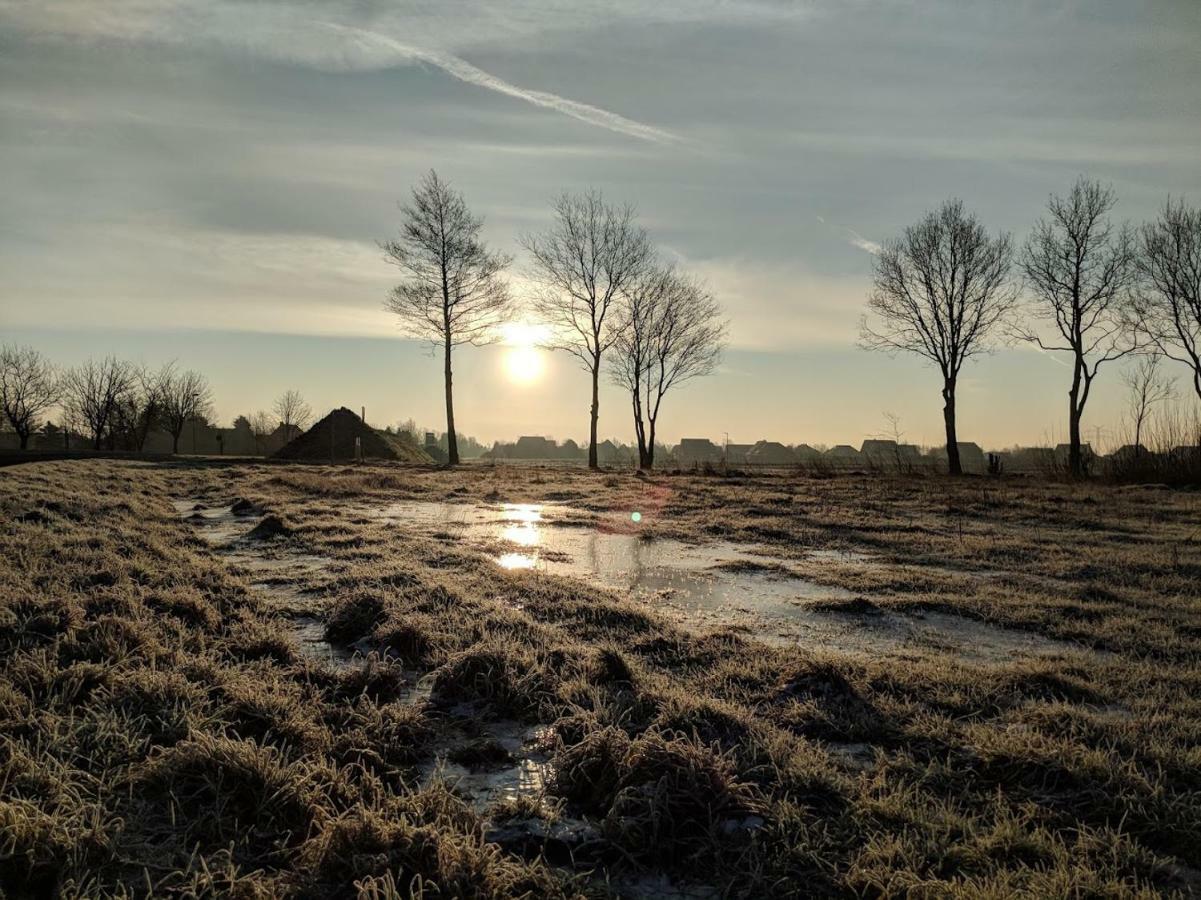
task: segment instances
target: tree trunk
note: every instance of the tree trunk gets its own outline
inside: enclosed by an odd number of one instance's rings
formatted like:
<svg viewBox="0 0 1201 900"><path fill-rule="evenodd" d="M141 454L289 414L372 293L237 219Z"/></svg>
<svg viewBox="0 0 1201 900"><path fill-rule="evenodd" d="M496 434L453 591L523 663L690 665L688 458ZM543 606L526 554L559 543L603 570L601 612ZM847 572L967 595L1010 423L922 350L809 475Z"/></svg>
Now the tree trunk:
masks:
<svg viewBox="0 0 1201 900"><path fill-rule="evenodd" d="M599 406L599 381L600 359L598 354L594 359L592 369L592 396L590 416L589 468L594 469L599 468L598 455L598 428Z"/></svg>
<svg viewBox="0 0 1201 900"><path fill-rule="evenodd" d="M180 436L180 432L172 432L173 443L172 454L174 455L178 455L178 448Z"/></svg>
<svg viewBox="0 0 1201 900"><path fill-rule="evenodd" d="M445 387L448 453L448 465L455 466L459 464L459 457L453 410L452 375L451 344L448 339L445 344L444 355Z"/></svg>
<svg viewBox="0 0 1201 900"><path fill-rule="evenodd" d="M652 418L649 423L649 435L646 444L646 450L644 468L652 471L654 463L655 443L655 437L656 429L655 420Z"/></svg>
<svg viewBox="0 0 1201 900"><path fill-rule="evenodd" d="M1082 466L1080 432L1080 425L1081 411L1079 403L1079 397L1081 382L1080 362L1078 358L1074 370L1072 385L1069 394L1069 458L1068 463L1069 473L1072 478L1079 478L1082 474Z"/></svg>
<svg viewBox="0 0 1201 900"><path fill-rule="evenodd" d="M28 442L30 434L28 431L18 431L19 441L20 450L26 450L28 447Z"/></svg>
<svg viewBox="0 0 1201 900"><path fill-rule="evenodd" d="M948 460L949 474L957 476L962 474L962 469L957 439L956 424L955 398L954 394L955 388L954 382L948 381L944 385L943 393L944 403L944 417L946 437L946 448Z"/></svg>

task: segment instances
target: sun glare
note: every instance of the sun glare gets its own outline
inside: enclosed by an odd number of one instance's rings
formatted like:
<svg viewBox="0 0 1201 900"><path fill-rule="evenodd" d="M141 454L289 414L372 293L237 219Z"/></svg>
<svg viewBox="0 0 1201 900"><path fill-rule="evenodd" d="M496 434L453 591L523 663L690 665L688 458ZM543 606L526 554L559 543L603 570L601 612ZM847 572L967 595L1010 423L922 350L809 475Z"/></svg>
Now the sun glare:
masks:
<svg viewBox="0 0 1201 900"><path fill-rule="evenodd" d="M513 323L504 327L504 343L507 347L504 357L504 369L510 381L520 385L529 385L539 380L545 372L545 360L544 353L538 346L538 342L544 338L546 332L543 327L526 323Z"/></svg>

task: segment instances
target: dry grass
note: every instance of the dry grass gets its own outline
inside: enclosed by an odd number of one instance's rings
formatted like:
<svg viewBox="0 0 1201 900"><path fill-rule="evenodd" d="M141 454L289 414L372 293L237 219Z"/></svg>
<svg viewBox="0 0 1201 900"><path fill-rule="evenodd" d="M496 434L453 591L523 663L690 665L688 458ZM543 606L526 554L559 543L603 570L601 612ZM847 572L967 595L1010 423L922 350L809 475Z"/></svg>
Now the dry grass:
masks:
<svg viewBox="0 0 1201 900"><path fill-rule="evenodd" d="M737 896L1125 896L1201 892L1201 496L1187 492L981 480L593 475L582 471L479 466L451 472L383 467L182 466L80 461L17 466L0 473L0 891L13 896L566 896L634 892L648 874ZM1077 644L1094 651L980 664L934 649L867 655L763 645L736 630L682 631L647 606L582 582L498 569L474 546L364 515L363 508L407 498L518 502L565 501L582 511L642 511L658 535L760 544L792 571L857 592L848 609L944 611ZM426 772L441 755L479 769L510 764L495 738L510 721L547 726L548 794L481 806ZM281 523L254 553L328 559L268 586L202 541L170 501L228 504L241 497ZM374 654L343 670L305 655L286 614L298 604L321 612L330 640ZM542 816L583 823L581 842L489 841L495 825ZM810 548L868 551L875 565L805 555Z"/></svg>

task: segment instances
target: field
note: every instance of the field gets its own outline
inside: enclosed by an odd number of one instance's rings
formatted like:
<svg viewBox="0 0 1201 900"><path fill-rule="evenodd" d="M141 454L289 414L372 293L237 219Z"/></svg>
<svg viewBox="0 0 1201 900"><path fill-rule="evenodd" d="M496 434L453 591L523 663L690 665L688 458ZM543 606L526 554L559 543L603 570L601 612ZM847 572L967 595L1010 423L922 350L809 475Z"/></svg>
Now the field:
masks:
<svg viewBox="0 0 1201 900"><path fill-rule="evenodd" d="M1201 493L991 479L658 475L479 465L453 471L379 466L156 464L97 460L31 464L0 469L0 889L9 896L475 897L544 896L1115 896L1201 893Z"/></svg>

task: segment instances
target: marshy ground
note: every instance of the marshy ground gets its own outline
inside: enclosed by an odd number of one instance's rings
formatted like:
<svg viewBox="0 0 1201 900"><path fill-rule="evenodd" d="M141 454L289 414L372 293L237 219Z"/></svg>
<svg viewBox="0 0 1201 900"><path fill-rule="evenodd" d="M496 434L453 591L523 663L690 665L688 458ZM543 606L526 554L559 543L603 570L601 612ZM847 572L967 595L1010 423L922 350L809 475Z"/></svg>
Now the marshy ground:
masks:
<svg viewBox="0 0 1201 900"><path fill-rule="evenodd" d="M1201 494L1167 489L931 478L652 475L509 466L425 469L68 461L0 470L0 895L483 897L539 896L1115 896L1201 893Z"/></svg>

